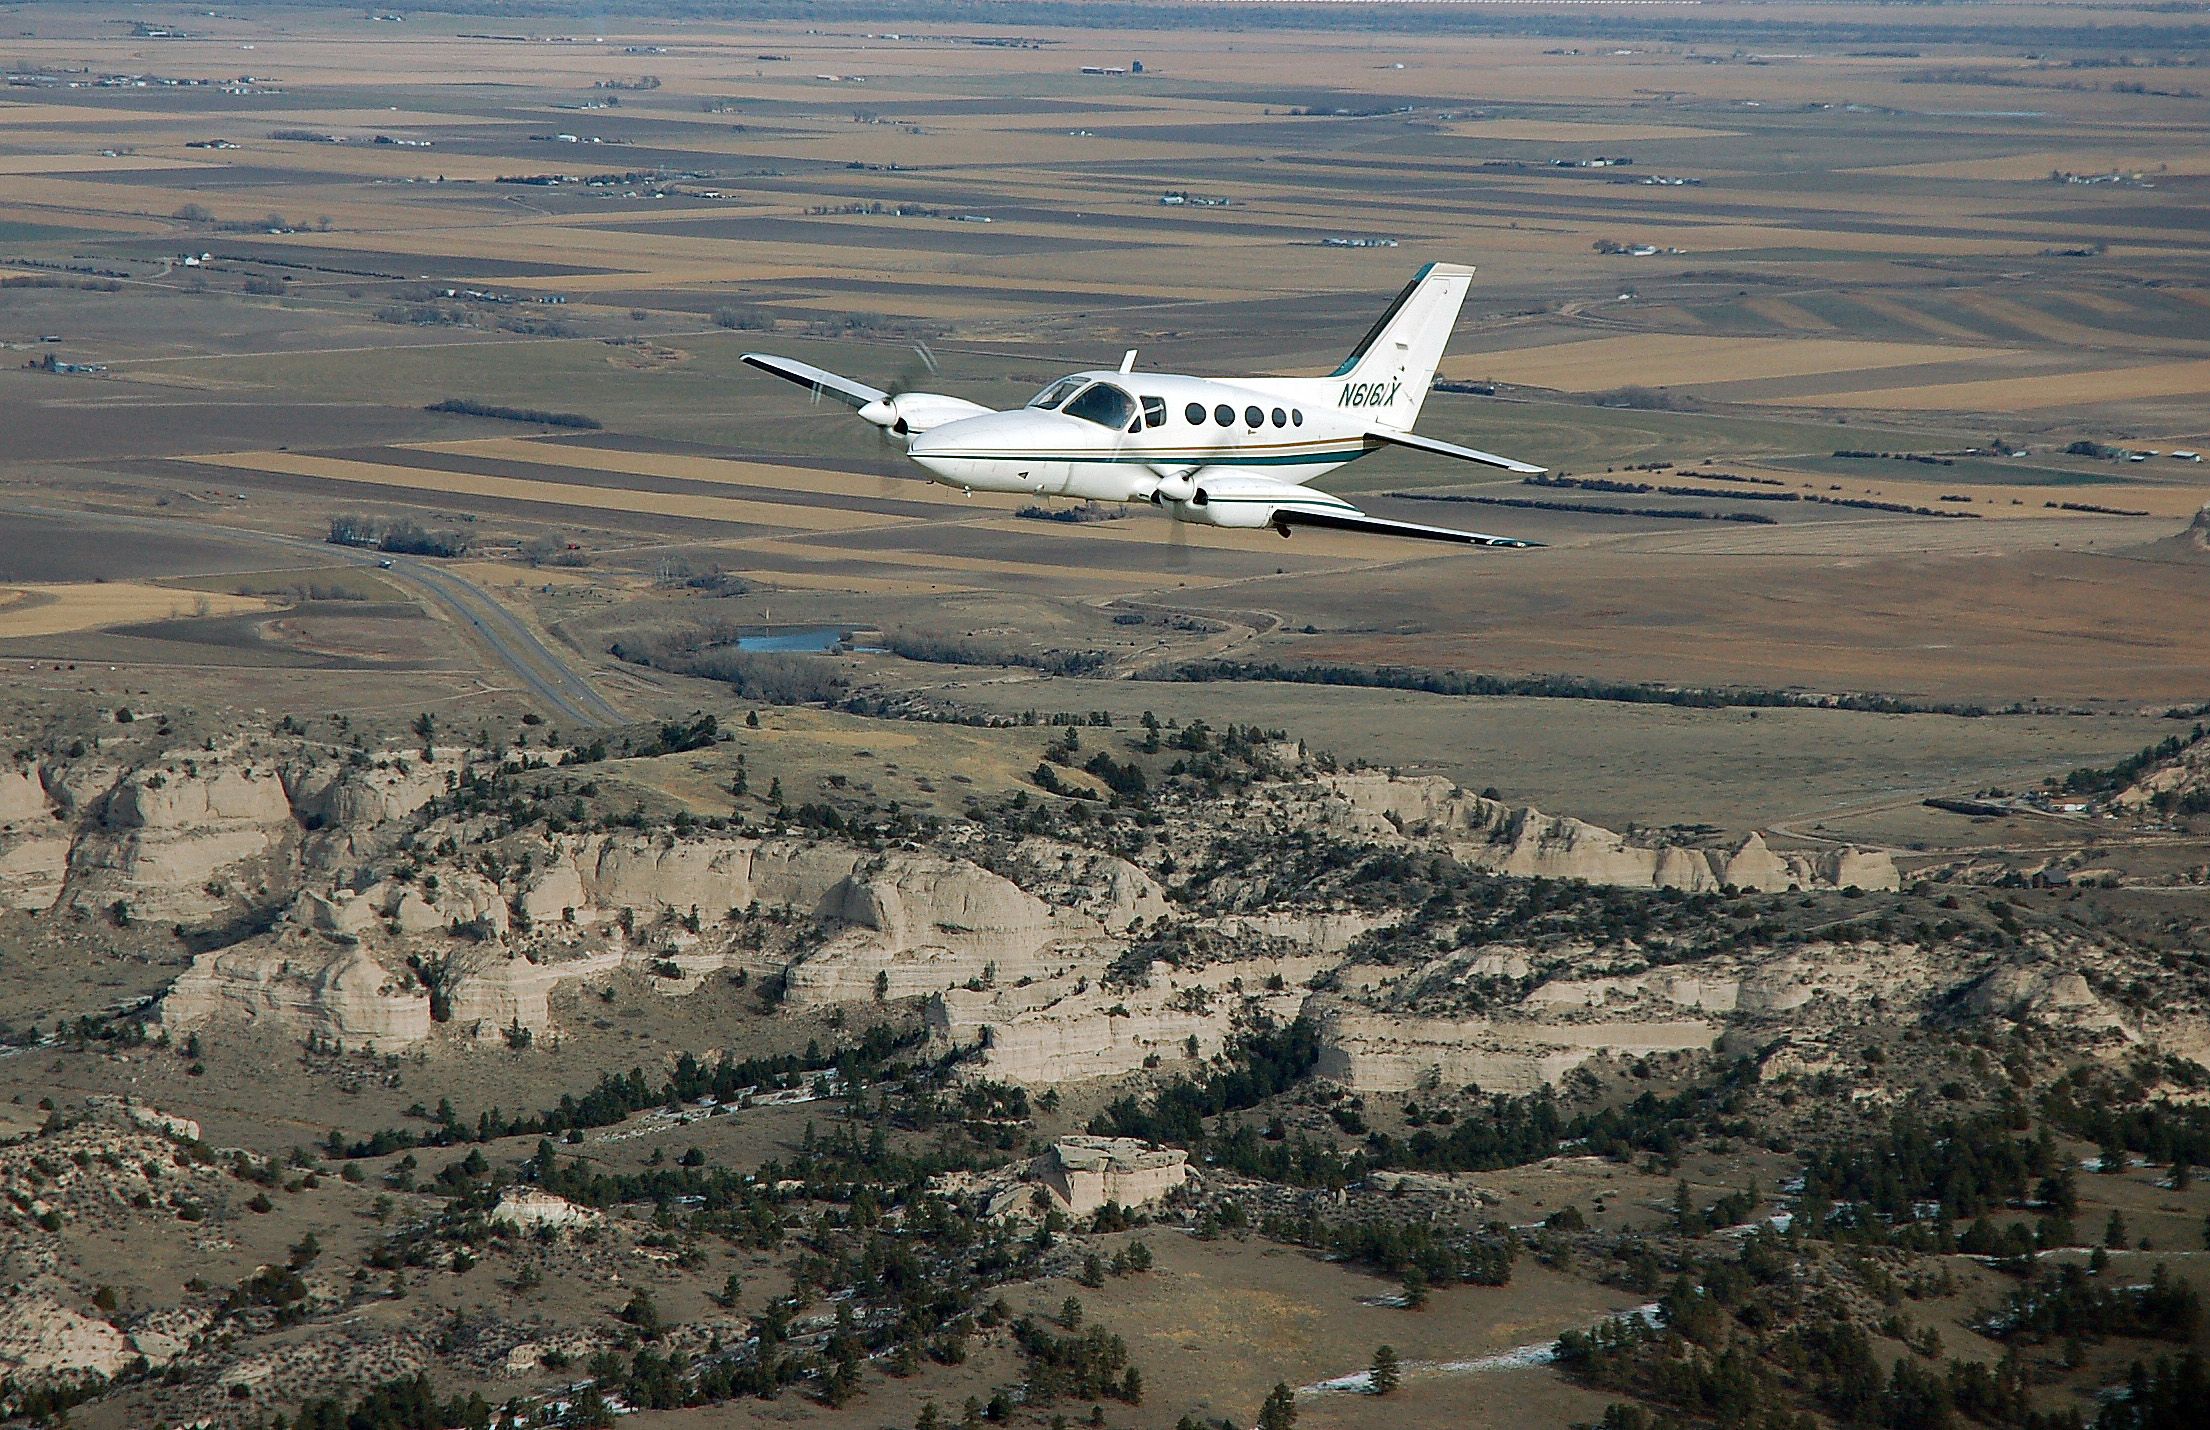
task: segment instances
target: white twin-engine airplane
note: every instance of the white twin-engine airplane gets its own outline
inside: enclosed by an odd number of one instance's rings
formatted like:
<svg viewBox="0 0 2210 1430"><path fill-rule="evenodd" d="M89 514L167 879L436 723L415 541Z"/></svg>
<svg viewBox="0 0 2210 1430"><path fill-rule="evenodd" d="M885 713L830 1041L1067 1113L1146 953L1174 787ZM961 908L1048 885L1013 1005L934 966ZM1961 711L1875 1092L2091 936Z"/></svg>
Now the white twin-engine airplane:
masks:
<svg viewBox="0 0 2210 1430"><path fill-rule="evenodd" d="M1471 267L1437 263L1422 268L1333 375L1326 378L1259 377L1220 379L1136 372L1131 350L1117 371L1087 371L1060 378L1017 410L996 411L957 397L917 392L890 393L791 359L760 353L744 354L743 362L843 402L890 437L906 441L908 455L939 483L964 490L1158 504L1179 521L1234 528L1274 528L1285 538L1299 525L1494 547L1530 547L1536 542L1377 518L1306 483L1369 453L1392 445L1532 475L1546 469L1412 433L1415 422L1473 275Z"/></svg>

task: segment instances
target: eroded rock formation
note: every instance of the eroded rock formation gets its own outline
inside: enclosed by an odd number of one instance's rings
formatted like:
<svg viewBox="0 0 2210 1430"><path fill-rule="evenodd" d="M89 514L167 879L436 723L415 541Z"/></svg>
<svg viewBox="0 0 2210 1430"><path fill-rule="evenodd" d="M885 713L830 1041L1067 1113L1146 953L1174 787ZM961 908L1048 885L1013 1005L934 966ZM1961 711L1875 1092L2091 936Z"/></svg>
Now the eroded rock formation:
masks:
<svg viewBox="0 0 2210 1430"><path fill-rule="evenodd" d="M1885 852L1848 850L1776 853L1756 831L1729 847L1697 847L1662 841L1639 841L1585 822L1470 794L1441 777L1403 778L1372 771L1319 777L1304 788L1285 790L1285 798L1303 800L1318 817L1324 810L1369 838L1398 837L1441 844L1468 865L1509 876L1572 879L1637 888L1674 888L1697 891L1731 888L1772 892L1827 888L1893 889L1898 883L1897 870Z"/></svg>

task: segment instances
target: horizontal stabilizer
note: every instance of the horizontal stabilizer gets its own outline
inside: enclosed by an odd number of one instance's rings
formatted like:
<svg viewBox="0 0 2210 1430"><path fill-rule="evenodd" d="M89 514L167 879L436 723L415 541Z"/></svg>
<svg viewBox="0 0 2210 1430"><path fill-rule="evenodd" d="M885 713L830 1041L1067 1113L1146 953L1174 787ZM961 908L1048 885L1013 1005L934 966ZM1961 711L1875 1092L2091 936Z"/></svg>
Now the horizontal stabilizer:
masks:
<svg viewBox="0 0 2210 1430"><path fill-rule="evenodd" d="M745 353L740 359L746 364L834 399L855 409L886 400L889 393L802 362L765 353Z"/></svg>
<svg viewBox="0 0 2210 1430"><path fill-rule="evenodd" d="M1273 513L1273 522L1277 527L1306 526L1495 548L1533 548L1543 544L1526 540L1383 519L1357 512L1335 509L1318 510L1284 505Z"/></svg>
<svg viewBox="0 0 2210 1430"><path fill-rule="evenodd" d="M1546 468L1407 432L1372 430L1363 435L1369 443L1382 443L1478 463L1523 475L1539 475L1547 472Z"/></svg>

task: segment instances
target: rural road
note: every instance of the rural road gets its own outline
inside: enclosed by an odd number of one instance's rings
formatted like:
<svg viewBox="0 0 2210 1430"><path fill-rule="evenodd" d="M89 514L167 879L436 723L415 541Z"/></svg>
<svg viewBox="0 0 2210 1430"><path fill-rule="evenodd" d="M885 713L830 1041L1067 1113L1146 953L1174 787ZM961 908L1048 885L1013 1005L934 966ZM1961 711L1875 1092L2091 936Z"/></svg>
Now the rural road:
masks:
<svg viewBox="0 0 2210 1430"><path fill-rule="evenodd" d="M604 728L626 723L626 718L581 675L506 608L475 583L408 556L385 558L372 552L248 528L224 526L217 528L224 537L374 569L387 559L392 563L381 572L416 590L456 619L535 696L560 717L583 728ZM28 515L173 533L180 529L178 521L100 511L11 504L6 508Z"/></svg>
<svg viewBox="0 0 2210 1430"><path fill-rule="evenodd" d="M402 578L459 617L499 659L542 700L569 721L592 729L624 724L624 717L581 675L535 635L515 615L477 585L414 558L394 557L385 574ZM380 564L382 559L347 551L347 558L360 565Z"/></svg>

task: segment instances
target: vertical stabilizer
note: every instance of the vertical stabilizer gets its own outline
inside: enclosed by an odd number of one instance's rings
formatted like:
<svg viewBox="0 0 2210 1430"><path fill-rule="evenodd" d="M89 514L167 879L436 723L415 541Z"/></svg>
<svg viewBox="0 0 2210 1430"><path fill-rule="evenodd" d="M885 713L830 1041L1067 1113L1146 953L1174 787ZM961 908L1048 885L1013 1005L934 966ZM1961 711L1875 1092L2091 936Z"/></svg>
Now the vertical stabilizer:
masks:
<svg viewBox="0 0 2210 1430"><path fill-rule="evenodd" d="M1421 269L1332 376L1339 406L1369 414L1378 426L1408 431L1415 422L1467 292L1475 269L1464 265L1433 263Z"/></svg>

